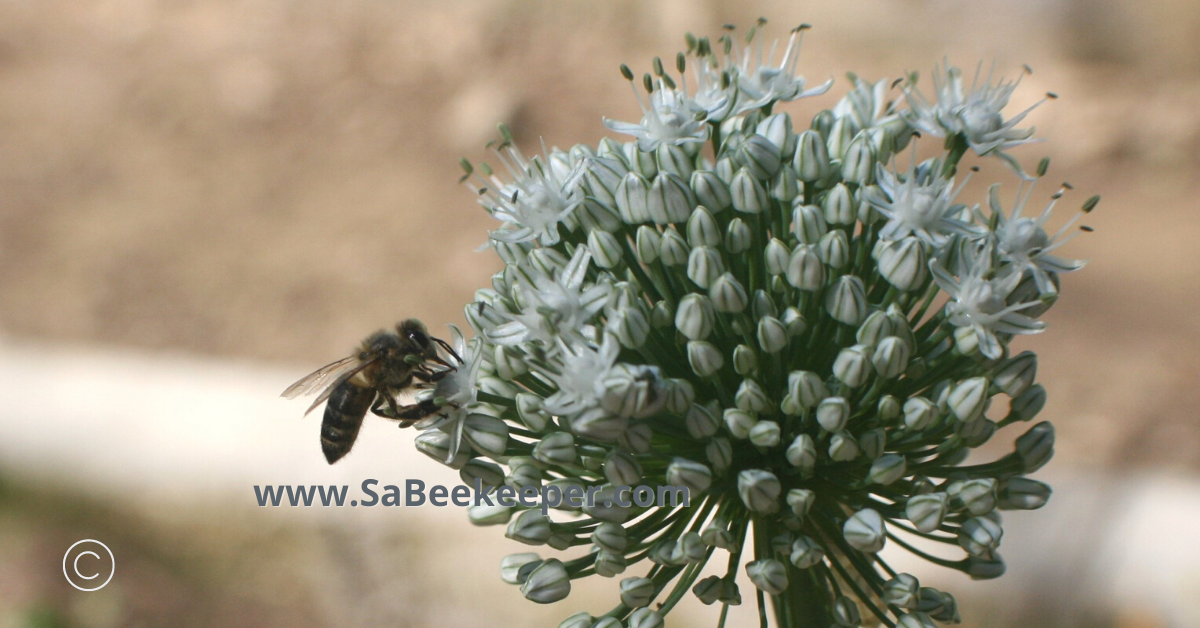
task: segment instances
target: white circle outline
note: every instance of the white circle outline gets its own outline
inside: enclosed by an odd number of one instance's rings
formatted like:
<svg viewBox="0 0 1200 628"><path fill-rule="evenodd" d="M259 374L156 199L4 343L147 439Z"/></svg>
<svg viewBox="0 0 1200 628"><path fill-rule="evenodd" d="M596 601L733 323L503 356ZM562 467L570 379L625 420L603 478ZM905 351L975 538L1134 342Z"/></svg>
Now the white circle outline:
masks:
<svg viewBox="0 0 1200 628"><path fill-rule="evenodd" d="M110 549L104 543L91 539L85 539L76 542L69 547L63 558L63 571L65 579L75 588L81 591L88 592L96 591L106 586L115 574L115 558ZM90 542L98 544L105 549L109 556L112 563L112 570L106 580L101 584L96 587L88 589L78 586L72 581L67 572L67 560L72 550L80 544L86 542ZM99 573L90 577L86 577L78 573L77 562L78 558L85 553L91 554L99 558L93 551L84 552L77 556L74 564L76 568L76 573L80 578L89 579L97 577Z"/></svg>

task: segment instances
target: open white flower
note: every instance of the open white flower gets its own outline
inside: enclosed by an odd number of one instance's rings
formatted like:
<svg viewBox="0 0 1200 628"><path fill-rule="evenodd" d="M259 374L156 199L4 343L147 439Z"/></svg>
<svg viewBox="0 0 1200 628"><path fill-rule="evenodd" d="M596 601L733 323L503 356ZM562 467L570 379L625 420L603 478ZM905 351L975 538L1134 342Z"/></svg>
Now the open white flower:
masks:
<svg viewBox="0 0 1200 628"><path fill-rule="evenodd" d="M999 197L999 184L989 187L988 202L995 220L995 228L988 233L988 238L1002 257L1018 274L1029 272L1033 277L1041 295L1057 294L1057 289L1049 273L1062 273L1077 270L1084 265L1084 261L1061 258L1049 254L1074 237L1078 232L1066 235L1083 214L1077 214L1052 236L1047 234L1044 227L1063 191L1056 193L1041 215L1035 218L1024 216L1023 212L1033 191L1033 185L1023 185L1024 190L1019 188L1013 211L1006 216ZM976 208L977 216L982 223L988 224L987 218Z"/></svg>
<svg viewBox="0 0 1200 628"><path fill-rule="evenodd" d="M634 85L634 93L643 114L640 124L617 121L606 118L602 121L605 126L617 132L637 137L639 150L650 153L663 143L681 146L705 142L709 136L706 108L690 98L684 90L669 87L661 78L646 103Z"/></svg>
<svg viewBox="0 0 1200 628"><path fill-rule="evenodd" d="M417 430L424 431L438 428L452 437L449 452L446 461L448 465L457 456L462 440L463 426L468 415L477 408L478 379L482 355L482 342L473 339L470 343L466 342L462 333L457 326L451 325L451 343L456 353L463 359L463 363L436 382L432 389L423 392L422 397L445 402L441 410L436 414L426 418L414 425Z"/></svg>
<svg viewBox="0 0 1200 628"><path fill-rule="evenodd" d="M995 333L1022 334L1034 334L1044 330L1046 324L1020 313L1020 311L1041 304L1037 301L1008 305L1007 299L1021 280L1021 272L1012 272L993 277L990 246L985 246L975 259L967 262L969 269L960 280L953 277L937 258L929 263L936 283L948 294L950 300L945 307L946 318L955 327L970 327L975 333L981 353L991 359L1000 359L1003 354L1003 346Z"/></svg>
<svg viewBox="0 0 1200 628"><path fill-rule="evenodd" d="M558 372L547 374L557 387L557 391L544 399L543 408L552 414L572 416L597 406L603 389L602 383L612 370L621 348L613 335L606 333L600 345L596 346L589 343L576 343L570 346L559 339Z"/></svg>
<svg viewBox="0 0 1200 628"><path fill-rule="evenodd" d="M522 308L520 312L507 315L511 320L492 329L486 336L491 342L501 345L514 345L529 341L538 341L548 348L557 348L556 338L595 340L596 328L591 323L594 316L603 309L612 290L608 283L599 283L583 288L591 256L587 247L577 247L571 261L554 276L550 276L533 267L525 266L520 269L521 282L512 288L517 292Z"/></svg>
<svg viewBox="0 0 1200 628"><path fill-rule="evenodd" d="M479 193L479 202L497 219L505 223L504 228L490 232L490 237L497 241L514 243L535 241L547 247L559 242L559 225L570 222L573 211L584 201L584 194L578 189L584 170L583 163L576 163L572 168L570 159L559 151L549 152L543 144L543 155L527 159L515 145L506 130L502 129L504 140L495 152L512 181L505 181L493 173L487 181L474 177L467 183L468 187Z"/></svg>
<svg viewBox="0 0 1200 628"><path fill-rule="evenodd" d="M778 41L773 42L769 50L765 52L761 32L764 19L751 34L751 39L746 48L741 51L740 60L735 59L736 79L740 94L733 111L734 115L757 109L777 101L789 102L804 97L823 94L832 86L832 79L816 87L805 90L806 79L796 73L803 32L809 27L803 25L792 30L787 44L777 65L773 62Z"/></svg>
<svg viewBox="0 0 1200 628"><path fill-rule="evenodd" d="M943 178L939 172L939 163L934 161L926 162L917 167L914 156L907 174L890 171L880 165L877 170L878 189L882 195L872 190L867 199L878 211L889 219L879 233L884 240L896 241L912 234L932 247L943 248L954 234L977 235L977 230L959 218L965 206L955 204L954 200L967 181L955 187L953 178Z"/></svg>

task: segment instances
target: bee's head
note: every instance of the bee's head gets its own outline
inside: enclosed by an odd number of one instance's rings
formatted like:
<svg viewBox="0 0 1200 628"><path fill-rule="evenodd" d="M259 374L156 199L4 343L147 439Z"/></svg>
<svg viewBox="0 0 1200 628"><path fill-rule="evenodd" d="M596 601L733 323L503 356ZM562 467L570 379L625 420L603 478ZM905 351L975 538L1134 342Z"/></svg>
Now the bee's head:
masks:
<svg viewBox="0 0 1200 628"><path fill-rule="evenodd" d="M431 338L425 325L417 319L407 319L397 324L397 334L410 351L430 360L438 361L437 347Z"/></svg>

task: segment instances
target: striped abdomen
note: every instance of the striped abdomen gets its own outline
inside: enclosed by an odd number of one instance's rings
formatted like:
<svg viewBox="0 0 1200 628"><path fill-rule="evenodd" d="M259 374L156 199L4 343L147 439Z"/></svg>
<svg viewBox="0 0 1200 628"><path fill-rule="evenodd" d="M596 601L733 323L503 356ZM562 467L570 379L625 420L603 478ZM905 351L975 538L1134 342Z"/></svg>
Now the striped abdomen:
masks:
<svg viewBox="0 0 1200 628"><path fill-rule="evenodd" d="M321 430L321 442L323 451L328 463L332 464L347 454L355 442L365 415L375 398L376 392L373 387L365 387L358 385L352 379L339 383L331 394L326 405Z"/></svg>

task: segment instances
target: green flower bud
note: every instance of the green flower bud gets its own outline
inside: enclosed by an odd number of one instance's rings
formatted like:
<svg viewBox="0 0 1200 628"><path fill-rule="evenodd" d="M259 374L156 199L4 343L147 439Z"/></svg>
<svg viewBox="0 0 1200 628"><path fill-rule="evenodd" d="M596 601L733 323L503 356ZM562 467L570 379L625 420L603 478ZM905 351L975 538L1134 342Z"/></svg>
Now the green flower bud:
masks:
<svg viewBox="0 0 1200 628"><path fill-rule="evenodd" d="M849 242L844 231L835 229L821 237L817 247L819 256L826 265L834 269L842 269L850 260Z"/></svg>
<svg viewBox="0 0 1200 628"><path fill-rule="evenodd" d="M936 620L948 623L957 623L961 620L958 613L956 600L951 594L929 587L922 587L919 592L918 611L929 615Z"/></svg>
<svg viewBox="0 0 1200 628"><path fill-rule="evenodd" d="M719 350L709 342L700 340L692 340L687 343L687 351L689 364L695 374L701 377L709 377L714 375L724 366L724 360Z"/></svg>
<svg viewBox="0 0 1200 628"><path fill-rule="evenodd" d="M771 181L769 187L769 195L773 198L783 203L790 203L795 200L801 191L799 179L794 169L790 164L785 163L781 167L778 172Z"/></svg>
<svg viewBox="0 0 1200 628"><path fill-rule="evenodd" d="M593 628L594 619L588 612L580 612L570 616L558 625L558 628Z"/></svg>
<svg viewBox="0 0 1200 628"><path fill-rule="evenodd" d="M728 468L732 461L732 446L728 439L721 437L715 437L707 444L705 448L707 458L717 472L723 474Z"/></svg>
<svg viewBox="0 0 1200 628"><path fill-rule="evenodd" d="M948 511L949 498L946 493L936 492L935 493L919 494L908 498L906 505L906 516L916 529L924 533L931 533L940 527Z"/></svg>
<svg viewBox="0 0 1200 628"><path fill-rule="evenodd" d="M696 499L712 485L712 471L703 464L676 456L668 466L665 475L668 485L687 488L692 499Z"/></svg>
<svg viewBox="0 0 1200 628"><path fill-rule="evenodd" d="M652 429L647 425L643 423L630 425L618 438L618 443L630 451L637 454L647 454L650 450L650 441L653 435Z"/></svg>
<svg viewBox="0 0 1200 628"><path fill-rule="evenodd" d="M748 168L744 167L736 172L730 184L730 192L733 206L737 211L750 214L759 214L766 210L769 205L770 199L765 189Z"/></svg>
<svg viewBox="0 0 1200 628"><path fill-rule="evenodd" d="M768 243L765 249L764 258L764 262L768 273L773 276L783 275L786 271L788 267L791 254L786 245L782 241L777 238L772 238Z"/></svg>
<svg viewBox="0 0 1200 628"><path fill-rule="evenodd" d="M889 422L901 416L902 412L902 407L898 398L892 395L884 395L880 400L877 406L877 415L882 421Z"/></svg>
<svg viewBox="0 0 1200 628"><path fill-rule="evenodd" d="M703 207L698 207L688 219L686 229L688 237L688 244L693 247L703 246L714 247L720 246L723 240L720 228L710 212Z"/></svg>
<svg viewBox="0 0 1200 628"><path fill-rule="evenodd" d="M635 225L648 222L650 218L647 206L650 184L642 175L635 172L630 172L623 177L616 190L615 201L618 213L622 221L629 225Z"/></svg>
<svg viewBox="0 0 1200 628"><path fill-rule="evenodd" d="M810 291L819 290L825 283L825 268L813 247L801 244L797 246L792 253L785 271L785 277L790 285L801 290Z"/></svg>
<svg viewBox="0 0 1200 628"><path fill-rule="evenodd" d="M664 619L658 612L647 608L638 608L631 613L628 623L628 628L664 628Z"/></svg>
<svg viewBox="0 0 1200 628"><path fill-rule="evenodd" d="M980 446L987 442L998 429L998 425L994 422L986 418L980 418L973 421L965 423L960 423L956 425L956 433L962 438L965 445L970 448L975 448Z"/></svg>
<svg viewBox="0 0 1200 628"><path fill-rule="evenodd" d="M782 321L786 326L789 338L794 338L802 335L807 331L808 325L806 320L796 307L788 307L784 312Z"/></svg>
<svg viewBox="0 0 1200 628"><path fill-rule="evenodd" d="M644 264L652 264L658 260L661 241L661 236L657 230L649 226L643 225L637 228L635 239L635 249L638 259Z"/></svg>
<svg viewBox="0 0 1200 628"><path fill-rule="evenodd" d="M768 410L771 406L771 402L757 382L751 379L744 379L735 394L735 405L740 409L749 412L762 412Z"/></svg>
<svg viewBox="0 0 1200 628"><path fill-rule="evenodd" d="M875 347L885 338L893 335L893 324L885 312L877 310L869 314L863 321L856 332L855 338L858 344L870 347Z"/></svg>
<svg viewBox="0 0 1200 628"><path fill-rule="evenodd" d="M979 334L971 327L961 327L954 329L953 335L955 350L965 356L974 356L979 355L980 351L979 342Z"/></svg>
<svg viewBox="0 0 1200 628"><path fill-rule="evenodd" d="M690 177L694 169L693 160L680 146L665 142L656 147L655 155L660 173L665 172L685 178Z"/></svg>
<svg viewBox="0 0 1200 628"><path fill-rule="evenodd" d="M837 462L845 462L852 461L860 455L861 451L856 440L847 432L841 432L834 434L831 440L829 450L829 454L832 459Z"/></svg>
<svg viewBox="0 0 1200 628"><path fill-rule="evenodd" d="M658 301L651 311L650 321L652 326L657 329L664 329L672 325L674 318L674 314L673 309L670 304L665 301Z"/></svg>
<svg viewBox="0 0 1200 628"><path fill-rule="evenodd" d="M1016 440L1016 451L1024 466L1024 473L1032 473L1044 466L1053 457L1055 435L1053 426L1047 422L1042 422L1037 424Z"/></svg>
<svg viewBox="0 0 1200 628"><path fill-rule="evenodd" d="M733 369L738 375L745 376L752 376L758 369L757 355L754 349L744 344L739 344L735 349L733 355Z"/></svg>
<svg viewBox="0 0 1200 628"><path fill-rule="evenodd" d="M508 523L514 510L512 507L497 505L492 506L484 505L468 507L468 518L473 525L480 526L504 525Z"/></svg>
<svg viewBox="0 0 1200 628"><path fill-rule="evenodd" d="M1045 505L1052 492L1051 487L1044 483L1023 477L1013 477L1004 482L999 491L998 507L1003 510L1009 510L1013 509L1028 510L1038 509Z"/></svg>
<svg viewBox="0 0 1200 628"><path fill-rule="evenodd" d="M618 440L623 433L628 429L629 418L616 416L606 411L602 408L592 408L584 412L570 421L570 429L577 434L602 442L612 442Z"/></svg>
<svg viewBox="0 0 1200 628"><path fill-rule="evenodd" d="M973 579L978 580L985 580L997 578L1003 575L1006 570L1006 566L1001 556L995 553L994 555L987 557L970 556L967 561L965 572Z"/></svg>
<svg viewBox="0 0 1200 628"><path fill-rule="evenodd" d="M501 559L500 564L500 574L503 581L510 584L521 584L526 580L528 575L537 565L541 563L541 557L536 553L529 552L527 553L517 553L508 555ZM528 565L532 565L522 577L521 570Z"/></svg>
<svg viewBox="0 0 1200 628"><path fill-rule="evenodd" d="M739 163L743 164L754 178L760 180L770 179L779 171L781 148L762 135L755 134L748 137L738 148L736 152L736 158ZM735 195L735 208L736 206L736 193Z"/></svg>
<svg viewBox="0 0 1200 628"><path fill-rule="evenodd" d="M779 511L779 498L782 488L777 477L769 471L758 469L749 469L739 472L737 483L739 494L745 506L752 511L767 514Z"/></svg>
<svg viewBox="0 0 1200 628"><path fill-rule="evenodd" d="M722 580L722 589L717 601L732 606L736 606L741 604L742 600L739 589L735 581L729 580Z"/></svg>
<svg viewBox="0 0 1200 628"><path fill-rule="evenodd" d="M722 586L722 582L720 577L713 575L699 580L692 590L693 594L705 605L710 605L716 602Z"/></svg>
<svg viewBox="0 0 1200 628"><path fill-rule="evenodd" d="M529 545L544 545L551 535L550 520L537 509L522 511L510 524L506 532L506 537Z"/></svg>
<svg viewBox="0 0 1200 628"><path fill-rule="evenodd" d="M811 472L815 466L817 458L815 444L811 436L807 434L801 434L795 438L786 451L786 456L790 464L807 472Z"/></svg>
<svg viewBox="0 0 1200 628"><path fill-rule="evenodd" d="M853 225L856 220L856 207L848 187L842 183L838 183L827 194L822 204L826 223L832 225Z"/></svg>
<svg viewBox="0 0 1200 628"><path fill-rule="evenodd" d="M600 268L609 269L619 267L623 260L623 250L615 235L604 231L594 230L588 234L588 248L592 255L592 259Z"/></svg>
<svg viewBox="0 0 1200 628"><path fill-rule="evenodd" d="M823 400L830 396L830 391L823 381L817 374L810 371L794 371L789 374L788 383L789 394L795 398L804 409L810 409L816 406Z"/></svg>
<svg viewBox="0 0 1200 628"><path fill-rule="evenodd" d="M856 604L849 597L841 596L836 601L833 610L833 614L836 625L841 628L853 628L861 625L861 617L860 612Z"/></svg>
<svg viewBox="0 0 1200 628"><path fill-rule="evenodd" d="M865 290L861 279L852 275L846 275L839 278L826 293L825 304L826 311L836 320L846 325L857 326L865 317L867 313L867 304Z"/></svg>
<svg viewBox="0 0 1200 628"><path fill-rule="evenodd" d="M729 189L725 182L714 172L705 170L697 170L691 174L690 183L698 204L714 214L722 212L731 206L732 200ZM694 242L691 246L698 246Z"/></svg>
<svg viewBox="0 0 1200 628"><path fill-rule="evenodd" d="M594 500L590 505L586 499L583 505L583 511L597 520L620 524L628 520L632 514L629 507L623 507L617 504L617 492L614 486L606 485L594 494Z"/></svg>
<svg viewBox="0 0 1200 628"><path fill-rule="evenodd" d="M797 205L793 210L793 233L802 244L816 245L827 232L828 228L825 222L821 208L811 205Z"/></svg>
<svg viewBox="0 0 1200 628"><path fill-rule="evenodd" d="M705 558L706 552L706 548L699 534L695 532L686 532L676 544L671 553L670 563L676 565L682 565L702 562Z"/></svg>
<svg viewBox="0 0 1200 628"><path fill-rule="evenodd" d="M517 403L517 415L526 426L535 431L539 432L546 429L546 424L550 422L550 418L542 409L542 398L528 393L517 393L516 401Z"/></svg>
<svg viewBox="0 0 1200 628"><path fill-rule="evenodd" d="M938 408L934 403L923 397L910 397L904 404L903 408L905 420L905 424L908 429L914 431L921 431L929 427L938 416Z"/></svg>
<svg viewBox="0 0 1200 628"><path fill-rule="evenodd" d="M868 136L860 133L848 146L843 159L841 171L843 180L863 185L869 184L873 182L876 159L874 146L872 145Z"/></svg>
<svg viewBox="0 0 1200 628"><path fill-rule="evenodd" d="M513 458L509 460L510 472L506 479L506 483L518 489L525 486L541 487L542 482L542 474L540 469L532 463L532 459L526 459L530 462L518 462L519 458Z"/></svg>
<svg viewBox="0 0 1200 628"><path fill-rule="evenodd" d="M751 428L748 436L749 440L756 446L766 448L771 448L779 445L780 441L780 429L779 424L773 421L760 421Z"/></svg>
<svg viewBox="0 0 1200 628"><path fill-rule="evenodd" d="M685 417L685 424L688 432L691 437L697 440L704 440L714 435L718 431L720 423L714 412L704 406L692 404Z"/></svg>
<svg viewBox="0 0 1200 628"><path fill-rule="evenodd" d="M812 490L797 488L788 490L785 500L794 514L803 521L815 501L815 494Z"/></svg>
<svg viewBox="0 0 1200 628"><path fill-rule="evenodd" d="M869 379L872 369L872 363L866 348L862 345L855 345L841 350L836 357L833 366L834 375L844 384L851 388L857 388L863 386Z"/></svg>
<svg viewBox="0 0 1200 628"><path fill-rule="evenodd" d="M975 516L987 514L995 509L996 499L996 480L992 478L981 478L977 479L950 481L945 490L955 508L965 509Z"/></svg>
<svg viewBox="0 0 1200 628"><path fill-rule="evenodd" d="M672 227L668 227L663 233L659 246L659 253L660 259L665 266L681 266L687 263L690 251L688 244L684 241L683 237Z"/></svg>
<svg viewBox="0 0 1200 628"><path fill-rule="evenodd" d="M477 478L483 487L496 487L502 485L504 481L504 472L499 465L480 459L471 459L460 471L460 477L465 485L473 486Z"/></svg>
<svg viewBox="0 0 1200 628"><path fill-rule="evenodd" d="M872 461L877 459L882 456L886 446L887 436L887 431L883 428L876 428L861 433L858 440L860 449L865 456Z"/></svg>
<svg viewBox="0 0 1200 628"><path fill-rule="evenodd" d="M748 297L746 291L731 273L726 272L717 278L711 285L709 289L709 294L714 307L718 312L731 313L738 313L743 311L748 303Z"/></svg>
<svg viewBox="0 0 1200 628"><path fill-rule="evenodd" d="M693 248L689 255L687 275L694 283L704 289L708 289L717 278L725 272L724 266L719 252L714 248L702 246Z"/></svg>
<svg viewBox="0 0 1200 628"><path fill-rule="evenodd" d="M548 546L559 551L564 551L570 548L576 539L574 535L569 532L560 532L556 533L553 533L547 541ZM557 510L562 508L556 507Z"/></svg>
<svg viewBox="0 0 1200 628"><path fill-rule="evenodd" d="M565 598L569 595L571 587L569 574L561 561L552 558L544 561L528 575L521 587L521 593L528 599L536 603L546 604L555 602Z"/></svg>
<svg viewBox="0 0 1200 628"><path fill-rule="evenodd" d="M461 447L454 458L448 462L451 443L451 435L439 430L428 430L415 437L414 444L419 451L440 463L455 469L462 469L470 458L466 447Z"/></svg>
<svg viewBox="0 0 1200 628"><path fill-rule="evenodd" d="M936 628L936 624L933 621L927 614L919 612L914 612L910 613L905 613L899 616L896 624L897 628Z"/></svg>
<svg viewBox="0 0 1200 628"><path fill-rule="evenodd" d="M788 588L787 570L783 564L773 559L764 559L751 562L746 565L746 572L751 581L758 589L773 595L778 595Z"/></svg>
<svg viewBox="0 0 1200 628"><path fill-rule="evenodd" d="M760 319L757 326L756 335L760 347L766 354L775 354L787 347L789 337L786 326L778 319L768 316Z"/></svg>
<svg viewBox="0 0 1200 628"><path fill-rule="evenodd" d="M753 244L753 233L747 223L740 218L736 217L730 221L727 227L723 242L727 252L734 255L744 253L750 249Z"/></svg>
<svg viewBox="0 0 1200 628"><path fill-rule="evenodd" d="M780 157L790 157L795 150L797 139L793 129L791 117L787 114L779 113L765 117L756 127L755 132L769 141L773 146L778 147Z"/></svg>
<svg viewBox="0 0 1200 628"><path fill-rule="evenodd" d="M872 356L871 361L880 377L887 379L899 377L907 370L910 354L909 346L900 338L893 336L886 337L876 346Z"/></svg>
<svg viewBox="0 0 1200 628"><path fill-rule="evenodd" d="M658 170L656 157L654 153L640 150L636 142L622 144L622 151L631 170L639 172L647 178L654 177Z"/></svg>
<svg viewBox="0 0 1200 628"><path fill-rule="evenodd" d="M577 458L573 435L566 432L553 432L544 436L535 444L532 455L536 459L547 464L569 465L575 462Z"/></svg>
<svg viewBox="0 0 1200 628"><path fill-rule="evenodd" d="M991 402L988 396L989 381L984 377L975 377L961 381L952 388L947 399L948 407L960 421L969 422L981 417Z"/></svg>
<svg viewBox="0 0 1200 628"><path fill-rule="evenodd" d="M906 292L917 289L924 285L927 277L927 264L925 260L925 249L920 240L910 236L893 242L881 242L875 257L879 267L879 274L897 289Z"/></svg>
<svg viewBox="0 0 1200 628"><path fill-rule="evenodd" d="M610 315L608 326L609 330L616 335L622 346L635 349L643 346L650 332L650 322L640 308L630 306L622 309Z"/></svg>
<svg viewBox="0 0 1200 628"><path fill-rule="evenodd" d="M909 610L915 609L918 603L919 588L919 582L917 578L907 573L900 573L896 577L885 582L883 586L883 601L889 605L894 605Z"/></svg>
<svg viewBox="0 0 1200 628"><path fill-rule="evenodd" d="M627 453L614 449L608 453L604 461L603 470L606 480L614 486L634 486L643 478L643 471L641 466L633 456Z"/></svg>
<svg viewBox="0 0 1200 628"><path fill-rule="evenodd" d="M648 578L640 577L624 578L620 583L620 594L621 602L626 606L632 608L645 607L652 601L656 593L654 582Z"/></svg>
<svg viewBox="0 0 1200 628"><path fill-rule="evenodd" d="M906 460L903 456L895 454L887 454L880 457L874 461L867 477L868 483L875 483L883 485L888 485L903 477L907 471Z"/></svg>
<svg viewBox="0 0 1200 628"><path fill-rule="evenodd" d="M807 183L811 183L824 178L831 169L830 161L823 138L816 131L809 130L801 133L797 137L797 145L793 162L799 178Z"/></svg>
<svg viewBox="0 0 1200 628"><path fill-rule="evenodd" d="M1010 416L1014 417L1022 421L1029 421L1036 417L1044 407L1046 402L1046 393L1044 388L1039 383L1031 387L1019 396L1013 399L1010 405Z"/></svg>
<svg viewBox="0 0 1200 628"><path fill-rule="evenodd" d="M1002 364L992 379L993 384L1012 398L1016 398L1022 395L1032 387L1036 378L1037 364L1037 357L1033 352L1026 351Z"/></svg>
<svg viewBox="0 0 1200 628"><path fill-rule="evenodd" d="M830 432L839 432L844 428L851 414L850 406L847 400L841 397L829 397L819 402L816 412L816 419L822 428Z"/></svg>
<svg viewBox="0 0 1200 628"><path fill-rule="evenodd" d="M673 414L680 415L684 414L695 400L695 391L693 386L688 380L680 379L671 379L666 381L665 402L665 407L667 411Z"/></svg>
<svg viewBox="0 0 1200 628"><path fill-rule="evenodd" d="M999 546L1003 535L1003 531L999 524L987 518L981 517L973 517L963 522L957 536L958 544L973 557L991 558L992 554Z"/></svg>
<svg viewBox="0 0 1200 628"><path fill-rule="evenodd" d="M751 431L754 426L758 421L756 417L750 412L737 408L726 408L723 412L723 418L729 432L736 438L740 440L748 439Z"/></svg>
<svg viewBox="0 0 1200 628"><path fill-rule="evenodd" d="M712 302L707 296L691 293L680 300L675 316L675 326L682 334L690 340L703 340L710 335L715 325L716 317Z"/></svg>
<svg viewBox="0 0 1200 628"><path fill-rule="evenodd" d="M843 526L843 535L848 544L853 548L864 553L877 553L884 547L886 540L885 529L883 520L879 513L872 509L862 509L850 517Z"/></svg>
<svg viewBox="0 0 1200 628"><path fill-rule="evenodd" d="M601 617L593 624L592 628L625 628L621 621L613 617Z"/></svg>
<svg viewBox="0 0 1200 628"><path fill-rule="evenodd" d="M601 549L614 554L623 554L628 546L627 533L624 527L618 524L609 522L603 522L592 532L592 540L595 545Z"/></svg>
<svg viewBox="0 0 1200 628"><path fill-rule="evenodd" d="M820 563L824 558L825 554L823 548L816 542L812 539L806 536L801 536L793 542L789 559L794 566L799 569L807 569Z"/></svg>

